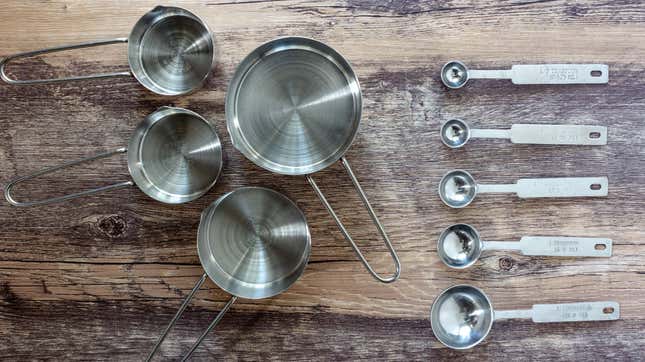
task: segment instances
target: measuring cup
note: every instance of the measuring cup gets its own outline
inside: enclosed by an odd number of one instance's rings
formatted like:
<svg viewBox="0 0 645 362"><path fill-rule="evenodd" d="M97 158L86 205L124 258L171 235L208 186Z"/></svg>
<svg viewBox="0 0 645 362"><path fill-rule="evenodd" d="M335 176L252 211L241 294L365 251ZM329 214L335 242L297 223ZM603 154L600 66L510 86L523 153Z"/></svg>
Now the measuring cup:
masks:
<svg viewBox="0 0 645 362"><path fill-rule="evenodd" d="M222 196L202 212L197 235L197 249L201 265L205 272L197 282L165 329L148 355L146 361L150 361L169 332L183 313L193 297L208 277L220 288L232 295L230 299L184 356L181 361L187 360L211 330L215 327L238 298L261 299L274 296L283 292L296 282L303 273L308 261L311 249L311 239L307 222L304 215L294 202L285 196L273 190L259 187L242 187Z"/></svg>
<svg viewBox="0 0 645 362"><path fill-rule="evenodd" d="M200 86L210 73L214 63L214 43L211 32L205 23L194 14L182 8L157 6L140 18L133 28L128 38L118 38L43 49L11 55L0 61L0 77L5 83L22 85L124 76L134 76L144 87L157 94L170 96L186 94ZM128 59L130 71L57 78L22 80L11 78L6 74L5 67L11 60L61 51L106 45L116 43L128 43Z"/></svg>
<svg viewBox="0 0 645 362"><path fill-rule="evenodd" d="M450 61L443 66L441 70L441 79L445 86L452 89L462 88L469 79L510 79L513 84L599 84L608 83L608 66L603 64L547 64L525 65L513 65L510 70L470 70L460 61Z"/></svg>
<svg viewBox="0 0 645 362"><path fill-rule="evenodd" d="M440 131L441 139L444 144L451 148L459 148L465 145L470 138L481 138L510 139L511 143L520 144L568 145L607 145L607 127L599 126L577 125L548 125L526 124L513 124L510 129L471 129L465 121L458 119L451 119L443 124Z"/></svg>
<svg viewBox="0 0 645 362"><path fill-rule="evenodd" d="M530 319L536 323L601 321L618 320L620 315L619 303L612 301L568 303L550 304L534 304L531 309L523 310L516 310L494 311L491 301L483 291L473 286L467 285L456 285L445 290L436 298L431 308L430 315L431 327L436 338L443 344L450 348L457 349L466 349L471 348L483 341L490 331L495 320L506 319Z"/></svg>
<svg viewBox="0 0 645 362"><path fill-rule="evenodd" d="M462 208L470 204L478 193L516 193L519 198L573 197L591 197L608 196L608 177L576 177L554 178L537 178L519 179L515 184L477 184L471 174L463 170L453 170L444 175L439 184L439 196L446 205L453 208Z"/></svg>
<svg viewBox="0 0 645 362"><path fill-rule="evenodd" d="M438 239L437 252L441 260L449 267L456 269L463 269L473 265L485 250L517 250L523 255L571 257L610 257L612 253L612 240L603 238L566 237L558 236L523 236L519 242L511 241L482 241L478 232L473 226L466 224L454 224L443 231Z"/></svg>
<svg viewBox="0 0 645 362"><path fill-rule="evenodd" d="M326 44L308 38L298 37L284 37L267 42L254 50L240 63L229 85L225 104L228 129L233 146L252 162L268 171L286 175L299 175L305 177L368 272L380 282L389 283L396 281L400 275L400 261L383 226L379 220L345 156L357 134L361 119L362 95L358 79L347 60ZM312 174L338 162L345 168L357 192L382 238L394 264L395 272L388 276L381 276L372 268L322 192L313 178Z"/></svg>
<svg viewBox="0 0 645 362"><path fill-rule="evenodd" d="M126 187L135 184L146 194L156 200L166 203L175 204L191 201L205 194L216 182L222 167L222 152L219 138L213 126L205 119L196 113L185 109L172 107L162 107L146 117L135 130L127 148L120 148L109 152L47 168L26 176L19 177L9 182L4 189L6 201L15 206L29 206L49 204L92 194ZM13 187L21 182L68 167L126 152L128 153L128 167L132 180L66 195L42 200L21 202L16 200L11 193Z"/></svg>

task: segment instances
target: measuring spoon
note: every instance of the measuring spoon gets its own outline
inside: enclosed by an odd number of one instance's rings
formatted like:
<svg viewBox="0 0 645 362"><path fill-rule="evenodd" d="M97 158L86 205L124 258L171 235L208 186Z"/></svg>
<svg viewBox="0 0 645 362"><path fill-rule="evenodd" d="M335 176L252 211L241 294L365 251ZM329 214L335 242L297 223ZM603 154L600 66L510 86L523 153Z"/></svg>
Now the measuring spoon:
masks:
<svg viewBox="0 0 645 362"><path fill-rule="evenodd" d="M511 143L520 144L568 145L607 145L607 127L601 126L577 125L548 125L526 124L513 124L510 129L471 129L465 121L458 119L451 119L442 125L440 133L442 142L447 146L451 148L458 148L464 146L470 138L481 138L510 139Z"/></svg>
<svg viewBox="0 0 645 362"><path fill-rule="evenodd" d="M483 341L489 333L495 320L506 319L530 319L536 323L601 321L618 320L620 316L620 308L618 303L613 301L566 303L554 304L534 304L531 309L495 311L488 296L481 289L468 285L456 285L445 290L436 298L431 308L430 315L431 327L436 338L447 347L455 349L466 349L471 348Z"/></svg>
<svg viewBox="0 0 645 362"><path fill-rule="evenodd" d="M470 70L460 61L450 61L443 66L441 72L441 79L445 86L452 89L462 88L469 79L510 79L513 84L601 84L608 83L608 66L603 64L545 64L523 65L514 65L508 70Z"/></svg>
<svg viewBox="0 0 645 362"><path fill-rule="evenodd" d="M470 204L478 193L516 193L519 198L571 197L591 197L608 196L608 177L576 177L554 178L536 178L520 179L514 184L477 184L471 174L463 170L453 170L444 175L439 184L439 196L446 205L453 208L462 208Z"/></svg>
<svg viewBox="0 0 645 362"><path fill-rule="evenodd" d="M485 250L517 250L523 255L571 257L575 256L584 257L610 257L612 253L612 240L603 238L566 237L558 236L523 236L519 242L513 241L482 241L478 232L473 226L466 224L454 224L443 231L438 240L437 251L440 258L447 266L456 269L464 269L474 264Z"/></svg>

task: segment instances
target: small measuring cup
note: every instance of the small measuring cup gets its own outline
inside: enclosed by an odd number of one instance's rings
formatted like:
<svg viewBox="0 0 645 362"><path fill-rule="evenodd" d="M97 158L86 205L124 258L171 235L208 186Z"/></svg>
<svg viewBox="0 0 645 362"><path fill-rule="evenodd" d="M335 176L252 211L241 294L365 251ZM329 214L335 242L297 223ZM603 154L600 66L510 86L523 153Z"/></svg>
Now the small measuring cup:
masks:
<svg viewBox="0 0 645 362"><path fill-rule="evenodd" d="M161 95L175 96L188 93L199 87L210 74L214 60L214 43L211 31L204 22L191 12L178 7L157 6L141 17L127 38L118 38L43 49L15 54L0 60L0 79L9 84L23 85L125 76L133 76L147 89ZM130 71L57 78L20 80L9 77L4 69L11 60L49 53L111 44L128 43L128 60Z"/></svg>
<svg viewBox="0 0 645 362"><path fill-rule="evenodd" d="M516 193L519 198L573 197L593 197L608 196L608 177L575 177L553 178L535 178L519 179L515 184L477 184L471 174L463 170L453 170L444 175L439 184L439 196L446 205L453 208L462 208L470 204L478 193Z"/></svg>
<svg viewBox="0 0 645 362"><path fill-rule="evenodd" d="M534 304L531 309L523 310L514 310L494 311L492 303L486 294L478 288L468 285L456 285L445 290L436 298L431 308L430 315L431 327L436 338L443 344L450 348L459 350L471 348L483 341L489 333L495 320L506 319L530 319L536 323L602 321L618 320L620 316L620 308L618 303L613 301L566 303L552 304Z"/></svg>
<svg viewBox="0 0 645 362"><path fill-rule="evenodd" d="M5 198L11 205L25 207L59 202L101 192L137 185L139 189L152 198L165 203L176 204L195 200L207 192L217 181L223 164L221 144L215 129L207 120L196 113L182 108L164 106L147 116L139 125L130 139L128 146L82 159L51 167L11 180L4 188ZM31 201L17 201L11 193L16 184L72 166L127 152L128 168L132 179L114 184L47 199Z"/></svg>
<svg viewBox="0 0 645 362"><path fill-rule="evenodd" d="M444 230L438 239L437 252L440 258L448 267L456 269L464 269L474 264L485 250L512 250L519 251L522 255L572 257L610 257L612 253L612 240L603 238L568 237L556 236L523 236L519 242L513 241L482 241L478 232L473 226L466 224L454 224Z"/></svg>
<svg viewBox="0 0 645 362"><path fill-rule="evenodd" d="M568 145L607 145L607 127L601 126L577 125L549 125L527 124L513 124L510 129L471 129L465 121L458 119L451 119L443 124L440 131L441 139L444 144L451 148L459 148L465 145L470 138L478 138L510 139L511 143L520 144Z"/></svg>
<svg viewBox="0 0 645 362"><path fill-rule="evenodd" d="M513 84L599 84L608 83L608 66L603 64L545 64L523 65L513 65L510 70L469 70L463 62L454 60L447 63L441 68L441 79L445 86L452 89L462 88L469 79L510 79Z"/></svg>

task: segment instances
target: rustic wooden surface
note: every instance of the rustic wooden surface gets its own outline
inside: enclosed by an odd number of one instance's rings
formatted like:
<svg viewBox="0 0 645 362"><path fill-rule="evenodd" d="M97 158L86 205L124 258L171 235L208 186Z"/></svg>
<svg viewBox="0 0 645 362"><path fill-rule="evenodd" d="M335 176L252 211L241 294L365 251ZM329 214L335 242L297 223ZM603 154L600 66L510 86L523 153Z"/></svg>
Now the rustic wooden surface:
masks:
<svg viewBox="0 0 645 362"><path fill-rule="evenodd" d="M186 205L170 206L151 200L135 187L55 205L25 209L0 205L0 357L4 359L82 359L141 360L202 271L194 247L200 211L221 194L247 184L276 188L297 202L309 218L314 251L303 277L283 295L260 301L240 300L195 354L195 359L291 360L382 359L418 360L481 359L635 360L645 358L645 136L645 5L637 1L383 1L365 1L187 2L183 5L207 21L217 40L218 62L204 89L186 97L164 98L146 91L132 78L20 87L0 85L0 183L40 168L124 145L140 120L161 105L173 104L191 109L211 120L222 138L226 164L221 180L206 196ZM381 285L368 276L303 177L278 176L259 169L233 149L225 127L224 100L227 84L239 60L261 43L286 34L308 36L326 42L347 57L358 74L364 94L363 122L357 140L347 155L392 238L404 266L401 280L391 285ZM485 289L497 308L528 308L532 303L615 300L621 303L621 321L599 323L535 325L527 321L497 322L485 343L466 353L443 348L433 337L427 318L433 298L444 288L457 283L470 283ZM155 4L148 1L6 1L0 9L0 54L127 35L136 20ZM437 258L435 247L440 230L457 221L474 224L486 239L513 239L532 234L612 237L615 255L609 259L559 259L522 256L500 252L487 254L476 266L464 271L447 270ZM523 201L508 197L481 197L465 210L451 210L441 204L435 190L442 174L456 166L471 171L478 180L508 182L520 177L561 176L609 176L610 197L596 199ZM514 123L578 123L610 126L607 147L530 147L491 141L474 141L462 150L449 150L439 142L438 126L450 117L460 117L477 126L504 127ZM448 91L439 82L440 65L455 58L477 67L506 67L519 62L593 62L610 64L610 84L597 86L512 86L509 82L474 81L462 90ZM380 272L391 271L390 261L341 167L336 164L315 177ZM123 69L126 65L125 46L116 45L93 51L76 51L22 61L9 69L11 74L30 77ZM116 157L45 178L17 190L22 197L35 197L128 179L125 158ZM182 354L229 296L209 281L162 347L159 356L169 360Z"/></svg>

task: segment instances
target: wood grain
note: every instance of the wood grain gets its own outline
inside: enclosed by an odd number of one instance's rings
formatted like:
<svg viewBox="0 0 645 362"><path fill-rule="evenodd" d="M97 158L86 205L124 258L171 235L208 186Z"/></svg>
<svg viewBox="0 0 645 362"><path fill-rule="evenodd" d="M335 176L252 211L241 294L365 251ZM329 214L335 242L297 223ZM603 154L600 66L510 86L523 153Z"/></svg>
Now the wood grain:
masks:
<svg viewBox="0 0 645 362"><path fill-rule="evenodd" d="M298 203L309 220L314 247L305 275L283 295L260 301L240 300L195 354L195 359L292 360L377 359L409 360L462 359L637 360L645 358L645 216L645 122L645 5L636 1L441 1L290 1L176 1L204 19L214 32L219 56L213 74L201 91L179 98L156 97L130 78L18 87L0 84L0 182L51 165L125 145L137 124L158 106L172 104L200 112L214 124L223 142L226 166L219 182L206 196L185 205L167 205L151 200L135 187L55 205L22 209L0 204L0 355L7 359L141 360L202 271L194 247L200 212L220 195L241 186L260 185L277 189ZM225 126L224 101L227 85L239 61L261 43L283 35L309 36L327 43L349 59L359 77L365 99L360 133L347 156L395 245L404 267L401 280L391 285L377 284L364 270L303 177L276 176L254 166L232 147ZM467 352L450 351L434 340L427 317L433 299L444 287L464 282L484 288L497 308L527 308L534 303L615 300L622 304L620 322L536 325L525 321L497 322L485 343ZM138 18L156 4L152 2L9 1L0 8L0 54L127 35ZM473 224L486 239L517 239L526 234L612 237L615 255L611 259L534 258L500 252L488 253L473 269L450 271L436 258L436 238L445 227L458 221ZM520 177L609 176L610 192L608 198L569 200L525 200L481 195L468 209L450 210L441 203L435 191L441 175L455 167L469 170L481 182L510 182ZM454 116L481 127L502 128L515 122L608 125L610 143L605 147L558 147L510 145L503 141L474 140L461 150L448 150L438 139L439 124ZM515 86L503 81L474 81L462 90L448 91L440 84L439 68L450 59L459 59L474 67L508 67L514 63L581 62L610 64L610 84L598 86ZM335 165L314 176L379 271L391 272L391 262L341 166ZM102 49L68 52L25 60L9 67L10 74L27 78L126 69L125 46L113 45ZM22 197L39 197L128 179L126 160L118 156L39 180L17 190ZM166 360L182 355L229 296L209 282L159 351Z"/></svg>

